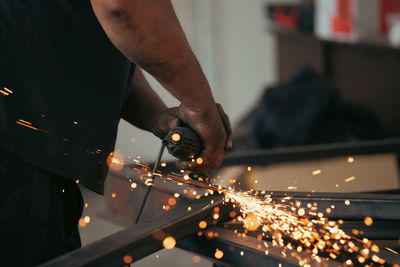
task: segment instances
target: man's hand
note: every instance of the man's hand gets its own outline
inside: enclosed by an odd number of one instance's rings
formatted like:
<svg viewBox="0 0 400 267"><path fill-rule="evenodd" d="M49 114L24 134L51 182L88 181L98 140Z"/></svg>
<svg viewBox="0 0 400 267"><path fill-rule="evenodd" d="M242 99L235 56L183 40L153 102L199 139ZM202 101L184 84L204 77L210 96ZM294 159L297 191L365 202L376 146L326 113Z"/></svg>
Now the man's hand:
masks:
<svg viewBox="0 0 400 267"><path fill-rule="evenodd" d="M190 170L200 173L206 173L220 165L226 154L232 147L231 133L232 133L230 121L220 104L210 105L206 110L193 110L183 105L165 110L159 117L152 130L155 135L162 138L172 129L183 124L193 129L202 139L204 149L200 157L203 160L197 160L194 162L184 162L180 161L176 164L179 169Z"/></svg>

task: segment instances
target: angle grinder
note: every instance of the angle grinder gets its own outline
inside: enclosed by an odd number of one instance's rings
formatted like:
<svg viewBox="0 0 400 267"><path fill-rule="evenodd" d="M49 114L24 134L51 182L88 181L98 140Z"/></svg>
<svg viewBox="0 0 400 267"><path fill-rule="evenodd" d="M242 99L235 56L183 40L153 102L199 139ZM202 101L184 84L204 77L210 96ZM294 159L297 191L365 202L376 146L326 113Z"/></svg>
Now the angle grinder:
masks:
<svg viewBox="0 0 400 267"><path fill-rule="evenodd" d="M203 149L201 140L199 136L191 129L186 127L178 127L171 130L162 141L162 145L154 165L152 178L150 182L145 196L139 211L136 221L138 223L143 210L146 203L156 176L155 173L159 167L165 147L172 156L183 161L190 161L197 158L201 153Z"/></svg>

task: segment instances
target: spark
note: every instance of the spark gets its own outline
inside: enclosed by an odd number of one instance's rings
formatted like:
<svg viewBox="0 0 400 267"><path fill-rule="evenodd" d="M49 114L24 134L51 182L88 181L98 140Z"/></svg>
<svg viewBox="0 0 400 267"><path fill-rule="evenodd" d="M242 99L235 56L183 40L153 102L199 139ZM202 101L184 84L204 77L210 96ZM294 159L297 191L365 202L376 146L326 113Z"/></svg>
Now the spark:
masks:
<svg viewBox="0 0 400 267"><path fill-rule="evenodd" d="M205 229L207 226L207 222L203 221L202 220L199 224L199 226L201 229Z"/></svg>
<svg viewBox="0 0 400 267"><path fill-rule="evenodd" d="M1 90L0 89L0 93L1 93L6 96L10 95L9 94L8 92Z"/></svg>
<svg viewBox="0 0 400 267"><path fill-rule="evenodd" d="M364 221L365 225L370 226L373 224L373 219L372 218L368 216L369 217L365 217Z"/></svg>
<svg viewBox="0 0 400 267"><path fill-rule="evenodd" d="M398 252L393 250L393 249L386 247L385 248L385 249L393 253L398 254L400 254Z"/></svg>
<svg viewBox="0 0 400 267"><path fill-rule="evenodd" d="M36 131L40 131L46 133L48 133L48 131L43 130L33 126L32 123L29 122L21 119L20 118L17 122L16 120L16 123L22 126L32 129Z"/></svg>
<svg viewBox="0 0 400 267"><path fill-rule="evenodd" d="M84 219L81 218L78 223L81 228L82 226L82 228L86 226L86 221L85 223Z"/></svg>
<svg viewBox="0 0 400 267"><path fill-rule="evenodd" d="M13 91L12 91L6 87L4 87L2 88L10 94L13 94Z"/></svg>
<svg viewBox="0 0 400 267"><path fill-rule="evenodd" d="M203 159L200 157L196 159L196 163L199 165L203 164Z"/></svg>
<svg viewBox="0 0 400 267"><path fill-rule="evenodd" d="M168 199L168 204L172 206L173 206L177 203L176 202L175 198L172 198L172 197Z"/></svg>
<svg viewBox="0 0 400 267"><path fill-rule="evenodd" d="M248 170L250 172L252 169L251 165L250 167L249 165L247 168L247 172Z"/></svg>
<svg viewBox="0 0 400 267"><path fill-rule="evenodd" d="M347 162L349 163L353 163L354 162L354 158L352 157L348 157Z"/></svg>
<svg viewBox="0 0 400 267"><path fill-rule="evenodd" d="M115 152L111 152L107 158L106 162L108 167L112 170L115 171L120 171L124 166L124 156L118 151L113 151Z"/></svg>
<svg viewBox="0 0 400 267"><path fill-rule="evenodd" d="M129 255L125 255L123 258L124 263L127 264L131 264L133 261L132 257Z"/></svg>
<svg viewBox="0 0 400 267"><path fill-rule="evenodd" d="M346 183L352 181L356 179L355 176L351 176L351 177L345 179L345 181Z"/></svg>
<svg viewBox="0 0 400 267"><path fill-rule="evenodd" d="M322 173L322 170L318 169L320 170L316 170L312 172L312 175L317 175Z"/></svg>
<svg viewBox="0 0 400 267"><path fill-rule="evenodd" d="M305 214L305 210L302 208L298 210L298 215L300 216L304 216Z"/></svg>
<svg viewBox="0 0 400 267"><path fill-rule="evenodd" d="M166 167L168 165L164 162L162 163L161 164L162 167Z"/></svg>
<svg viewBox="0 0 400 267"><path fill-rule="evenodd" d="M214 255L216 259L221 259L222 258L224 254L223 251L219 250L220 249L216 249L216 251Z"/></svg>
<svg viewBox="0 0 400 267"><path fill-rule="evenodd" d="M181 139L181 135L177 133L174 133L173 135L172 133L171 140L175 142L179 142Z"/></svg>
<svg viewBox="0 0 400 267"><path fill-rule="evenodd" d="M163 247L168 250L172 249L174 248L176 244L176 239L171 236L167 237L163 240Z"/></svg>
<svg viewBox="0 0 400 267"><path fill-rule="evenodd" d="M83 219L86 224L90 223L90 217L89 216L85 216L84 219Z"/></svg>
<svg viewBox="0 0 400 267"><path fill-rule="evenodd" d="M131 186L132 189L134 189L138 186L137 185L136 183L132 183Z"/></svg>

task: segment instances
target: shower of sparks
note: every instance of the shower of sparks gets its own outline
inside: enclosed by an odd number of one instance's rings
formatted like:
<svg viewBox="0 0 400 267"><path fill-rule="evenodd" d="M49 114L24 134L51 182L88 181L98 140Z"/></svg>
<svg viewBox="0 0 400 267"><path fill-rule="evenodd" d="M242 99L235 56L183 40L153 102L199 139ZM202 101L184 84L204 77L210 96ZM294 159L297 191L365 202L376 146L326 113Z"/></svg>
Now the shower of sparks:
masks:
<svg viewBox="0 0 400 267"><path fill-rule="evenodd" d="M366 261L384 264L385 260L376 255L379 251L378 245L373 244L368 239L358 240L345 233L339 226L340 222L330 221L319 212L315 213L312 205L310 209L306 210L298 200L296 203L275 203L270 195L256 196L248 192L225 192L225 202L234 204L238 206L242 214L236 220L243 222L244 228L248 231L254 231L261 228L264 236L268 235L272 237L272 242L273 246L279 246L283 248L282 252L285 257L286 251L296 248L298 252L302 251L311 255L311 258L319 263L324 259L335 259L341 254L352 254L357 255L359 262L366 262ZM366 217L366 224L372 223L372 218ZM299 259L299 264L304 265L303 259ZM346 259L346 264L350 264L351 259ZM290 201L290 196L285 199ZM367 254L365 250L369 251Z"/></svg>
<svg viewBox="0 0 400 267"><path fill-rule="evenodd" d="M272 246L281 247L283 256L292 255L296 252L308 253L314 261L319 263L328 259L338 260L346 264L354 265L359 263L366 264L384 264L385 260L378 256L379 247L367 239L360 240L345 233L339 226L343 224L343 220L329 221L322 212L318 211L317 203L302 203L298 201L293 201L291 196L286 196L279 201L275 200L264 191L251 190L246 192L239 192L230 187L226 188L213 184L215 180L210 178L192 179L186 172L170 173L166 175L155 173L162 179L176 182L179 187L185 184L209 189L203 194L192 189L183 189L183 194L192 199L195 195L197 200L202 196L212 195L216 193L224 194L224 203L230 203L241 210L239 214L235 211L229 212L229 217L243 224L244 228L244 233L233 230L238 237L245 238L249 231L263 231L257 238L260 242L264 238L272 238ZM141 173L140 180L146 181L151 173L148 165L142 164L134 160L139 167L133 168ZM164 210L168 210L178 202L174 201L182 195L178 193L172 193L163 207ZM310 259L295 255L301 266L311 266ZM212 215L214 222L221 218L219 207L216 207ZM164 247L175 247L175 239L171 240L166 239L163 243ZM208 238L215 238L219 234L208 231L203 234ZM206 229L208 225L206 221L201 221L198 225L200 229ZM373 219L367 216L364 221L367 226L372 225ZM332 205L323 211L330 214L336 206ZM218 249L213 257L223 256L223 252ZM352 234L357 235L362 233L354 228ZM314 170L313 175L321 174L322 170ZM345 199L344 203L347 207L352 203ZM266 247L265 254L268 255L268 245L265 241ZM189 206L186 211L191 212L193 208ZM197 236L202 236L203 232L199 231ZM289 189L298 189L294 186ZM350 177L353 181L356 177ZM215 202L211 199L210 204ZM251 166L247 169L251 171ZM240 255L244 255L243 250Z"/></svg>

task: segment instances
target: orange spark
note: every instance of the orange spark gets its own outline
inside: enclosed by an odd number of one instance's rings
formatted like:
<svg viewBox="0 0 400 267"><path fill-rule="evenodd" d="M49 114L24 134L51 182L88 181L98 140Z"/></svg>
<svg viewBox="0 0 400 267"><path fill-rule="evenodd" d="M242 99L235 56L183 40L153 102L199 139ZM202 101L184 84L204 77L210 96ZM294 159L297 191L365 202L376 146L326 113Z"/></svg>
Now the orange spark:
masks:
<svg viewBox="0 0 400 267"><path fill-rule="evenodd" d="M216 249L216 251L214 255L216 259L221 259L222 258L224 254L223 251L219 250L220 249Z"/></svg>
<svg viewBox="0 0 400 267"><path fill-rule="evenodd" d="M133 261L132 257L129 255L125 255L123 258L124 263L127 264L131 264Z"/></svg>
<svg viewBox="0 0 400 267"><path fill-rule="evenodd" d="M167 237L163 240L163 247L168 250L172 249L174 248L176 244L176 240L171 236Z"/></svg>
<svg viewBox="0 0 400 267"><path fill-rule="evenodd" d="M112 170L115 171L119 171L123 168L124 164L124 157L120 152L116 151L112 152L111 152L107 158L106 162L108 167Z"/></svg>
<svg viewBox="0 0 400 267"><path fill-rule="evenodd" d="M199 224L199 226L201 229L205 229L207 226L207 222L203 221L202 220Z"/></svg>
<svg viewBox="0 0 400 267"><path fill-rule="evenodd" d="M370 226L373 224L373 219L372 218L368 216L369 217L365 217L364 221L365 225Z"/></svg>
<svg viewBox="0 0 400 267"><path fill-rule="evenodd" d="M172 206L173 206L177 203L176 202L175 198L172 198L172 197L168 199L168 204Z"/></svg>

